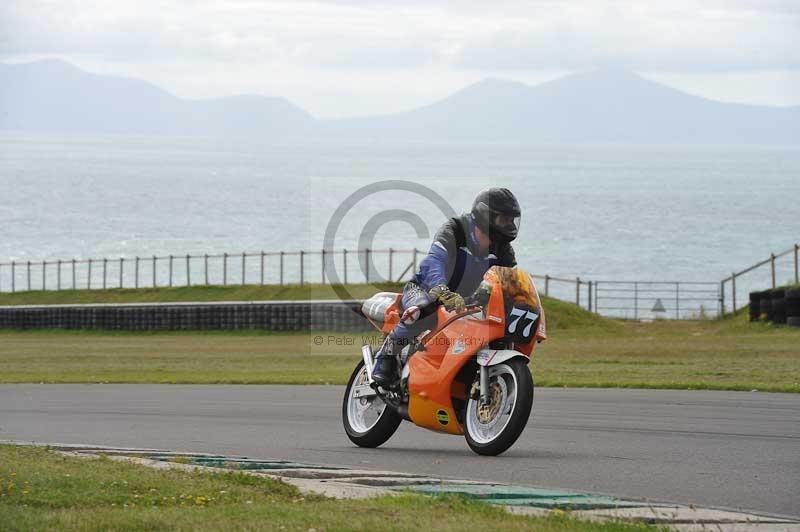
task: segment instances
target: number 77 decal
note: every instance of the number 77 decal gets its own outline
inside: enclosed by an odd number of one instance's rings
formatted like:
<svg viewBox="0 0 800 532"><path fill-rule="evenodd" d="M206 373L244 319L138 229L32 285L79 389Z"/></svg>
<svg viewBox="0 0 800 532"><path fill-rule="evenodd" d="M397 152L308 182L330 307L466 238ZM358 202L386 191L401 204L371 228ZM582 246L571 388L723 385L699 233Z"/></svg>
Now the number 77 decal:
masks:
<svg viewBox="0 0 800 532"><path fill-rule="evenodd" d="M530 320L523 330L521 335L526 338L530 336L532 326L538 317L536 313L515 307L513 307L508 315L517 317L509 323L507 329L509 333L513 334L517 330L517 326L521 319L525 319Z"/></svg>

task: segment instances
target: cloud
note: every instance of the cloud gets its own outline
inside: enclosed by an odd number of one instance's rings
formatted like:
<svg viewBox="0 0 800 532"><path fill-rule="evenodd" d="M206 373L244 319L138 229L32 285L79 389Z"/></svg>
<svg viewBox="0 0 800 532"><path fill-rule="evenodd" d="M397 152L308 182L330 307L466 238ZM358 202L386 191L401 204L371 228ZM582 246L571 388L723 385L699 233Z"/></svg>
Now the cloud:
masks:
<svg viewBox="0 0 800 532"><path fill-rule="evenodd" d="M143 77L183 96L197 97L252 92L289 96L320 115L338 114L348 104L333 105L349 93L354 101L342 114L400 110L432 100L482 77L495 76L534 82L565 72L608 66L652 73L671 72L674 79L731 72L790 71L800 70L800 3L788 0L725 0L656 2L624 0L511 0L491 4L481 0L440 1L432 0L190 0L121 2L114 0L3 0L0 4L0 61L44 56L60 57L100 72ZM765 90L765 84L754 84L753 100L797 88L792 76L771 76L763 79L785 84L783 90Z"/></svg>
<svg viewBox="0 0 800 532"><path fill-rule="evenodd" d="M4 2L0 7L1 35L0 54L85 54L121 61L149 61L182 59L191 62L223 61L273 63L337 67L395 68L399 65L411 67L430 62L436 54L431 38L419 39L412 20L414 13L405 13L405 9L394 9L389 13L374 9L306 2L214 2L210 1L161 3L139 2L133 6L99 0L95 4L34 0Z"/></svg>
<svg viewBox="0 0 800 532"><path fill-rule="evenodd" d="M743 70L800 68L800 12L783 5L773 5L769 11L756 13L745 7L734 9L700 8L672 3L669 8L653 8L644 3L609 3L605 6L565 3L542 17L531 17L520 27L509 29L510 25L469 41L455 54L454 61L462 67L480 69L489 67L511 69L559 68L582 69L610 66L636 70L661 70L695 72Z"/></svg>
<svg viewBox="0 0 800 532"><path fill-rule="evenodd" d="M216 2L211 0L167 2L144 1L128 4L105 0L90 2L34 0L6 0L0 8L3 34L0 50L3 54L58 53L94 54L118 61L153 61L180 58L187 61L252 61L338 68L410 68L433 64L476 69L578 69L606 65L649 70L656 69L698 71L800 67L800 9L792 2L709 2L698 8L695 2L586 1L564 2L504 2L502 10L477 1L453 2L326 1L258 2L247 0Z"/></svg>

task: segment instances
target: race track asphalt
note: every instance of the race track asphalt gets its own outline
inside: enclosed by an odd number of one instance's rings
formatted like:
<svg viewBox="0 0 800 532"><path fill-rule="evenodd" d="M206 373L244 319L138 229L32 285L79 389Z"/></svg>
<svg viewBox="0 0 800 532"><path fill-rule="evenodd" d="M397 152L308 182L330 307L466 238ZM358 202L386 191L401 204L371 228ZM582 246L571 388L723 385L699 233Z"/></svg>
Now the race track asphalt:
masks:
<svg viewBox="0 0 800 532"><path fill-rule="evenodd" d="M737 509L788 516L800 516L800 395L730 392L592 389L536 389L533 417L519 441L506 454L495 458L479 457L471 452L462 437L437 434L404 423L392 439L380 449L359 449L348 441L341 426L341 386L137 385L0 385L0 439L43 442L80 443L204 452L398 471L554 488L562 488L637 498Z"/></svg>

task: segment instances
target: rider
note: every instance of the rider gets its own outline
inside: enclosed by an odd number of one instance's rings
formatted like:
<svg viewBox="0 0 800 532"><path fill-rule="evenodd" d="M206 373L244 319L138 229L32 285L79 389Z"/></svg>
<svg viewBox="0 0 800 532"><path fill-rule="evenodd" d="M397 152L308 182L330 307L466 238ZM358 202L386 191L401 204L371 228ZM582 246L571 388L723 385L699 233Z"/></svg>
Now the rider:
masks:
<svg viewBox="0 0 800 532"><path fill-rule="evenodd" d="M514 251L510 244L517 236L520 222L521 208L515 196L506 188L489 188L479 193L473 203L471 212L449 220L438 231L428 253L423 259L414 278L405 285L401 302L402 317L400 322L388 336L376 356L372 378L379 385L388 385L396 379L395 363L400 350L431 323L424 319L417 321L420 309L433 302L439 302L450 312L459 312L465 309L464 295L472 294L479 285L486 271L493 265L513 267L516 263Z"/></svg>

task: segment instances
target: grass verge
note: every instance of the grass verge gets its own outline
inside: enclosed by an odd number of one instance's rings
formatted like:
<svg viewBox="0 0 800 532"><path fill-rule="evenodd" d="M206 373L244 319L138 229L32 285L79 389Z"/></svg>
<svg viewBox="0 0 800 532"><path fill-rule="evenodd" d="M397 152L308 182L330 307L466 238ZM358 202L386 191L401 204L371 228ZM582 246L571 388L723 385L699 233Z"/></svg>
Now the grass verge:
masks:
<svg viewBox="0 0 800 532"><path fill-rule="evenodd" d="M514 516L497 507L459 497L427 497L411 494L363 500L337 500L302 494L293 487L271 479L236 473L185 472L174 470L159 470L105 459L91 460L63 456L42 448L0 445L0 530L193 530L300 530L304 531L371 530L512 530L620 532L651 529L641 525L578 521L560 512L546 517Z"/></svg>
<svg viewBox="0 0 800 532"><path fill-rule="evenodd" d="M138 333L86 331L0 331L0 382L89 383L217 383L264 384L345 384L360 355L358 348L364 340L376 345L381 338L376 334L305 333L227 332ZM745 315L726 320L683 322L633 323L599 319L579 325L562 314L560 327L550 322L550 338L536 349L532 370L538 386L667 388L678 389L754 390L800 393L800 330L747 322Z"/></svg>
<svg viewBox="0 0 800 532"><path fill-rule="evenodd" d="M748 322L745 311L724 320L632 322L602 318L564 301L542 298L547 315L549 339L538 347L533 362L534 378L539 386L664 388L683 389L759 390L777 392L800 392L800 329ZM231 383L254 384L345 384L360 355L358 347L365 341L375 345L381 341L377 334L234 332L227 331L209 332L142 333L95 331L0 331L0 382L93 383ZM189 288L0 294L0 301L33 304L76 302L76 298L88 298L84 302L142 301L294 299L329 297L334 293L329 285L292 286L196 287ZM361 298L379 289L398 290L399 285L351 285L346 288Z"/></svg>

